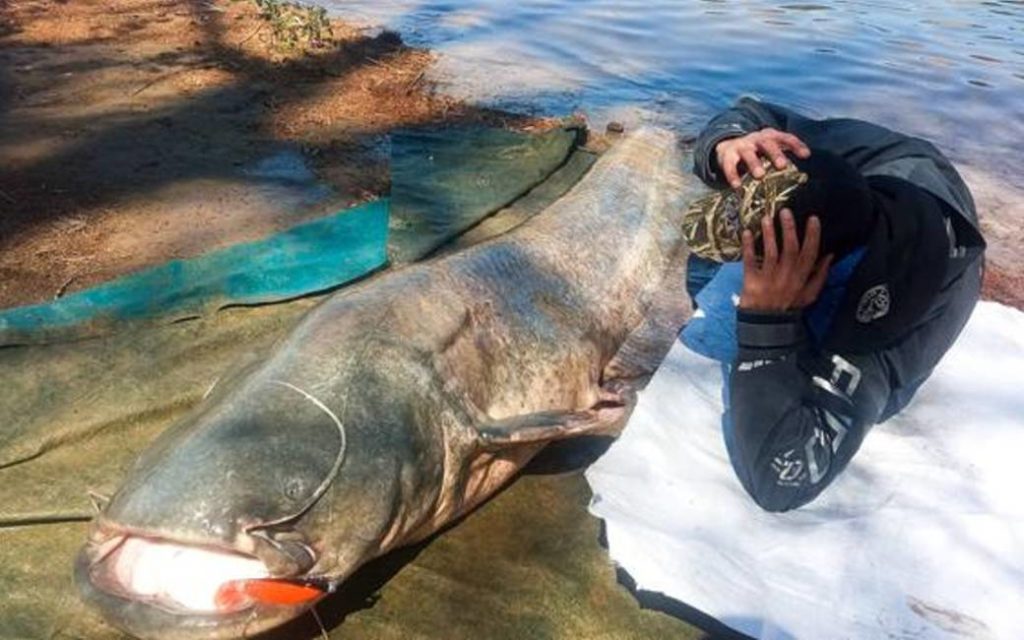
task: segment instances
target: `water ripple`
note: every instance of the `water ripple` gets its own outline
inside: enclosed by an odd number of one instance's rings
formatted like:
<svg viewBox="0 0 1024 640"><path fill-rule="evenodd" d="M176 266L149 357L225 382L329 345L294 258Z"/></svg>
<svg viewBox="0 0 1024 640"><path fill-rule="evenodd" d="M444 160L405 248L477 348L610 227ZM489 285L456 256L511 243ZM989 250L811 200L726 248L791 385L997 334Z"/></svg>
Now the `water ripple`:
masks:
<svg viewBox="0 0 1024 640"><path fill-rule="evenodd" d="M709 0L685 2L673 0L519 0L321 0L336 15L397 29L411 42L431 46L442 54L434 73L447 90L470 99L560 113L582 108L598 121L627 113L692 130L741 94L752 93L821 115L841 114L871 119L933 140L955 156L999 168L1019 164L1015 141L1024 138L1024 50L1020 50L1024 0L944 3L909 3L904 0L841 0L779 4L761 0Z"/></svg>

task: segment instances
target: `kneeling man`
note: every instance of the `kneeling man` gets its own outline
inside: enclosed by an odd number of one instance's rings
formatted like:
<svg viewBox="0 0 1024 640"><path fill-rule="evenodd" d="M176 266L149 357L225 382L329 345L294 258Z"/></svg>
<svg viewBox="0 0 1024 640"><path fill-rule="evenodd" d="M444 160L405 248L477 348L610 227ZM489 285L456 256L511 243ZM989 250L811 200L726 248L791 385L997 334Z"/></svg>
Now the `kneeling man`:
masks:
<svg viewBox="0 0 1024 640"><path fill-rule="evenodd" d="M746 491L764 509L781 512L804 505L820 494L849 463L871 426L891 417L905 407L964 327L980 294L984 247L971 194L951 164L932 144L866 122L849 119L812 120L784 108L746 98L710 121L697 140L694 172L710 186L733 188L700 201L686 215L692 251L687 286L699 309L682 338L692 346L708 343L690 330L713 318L717 299L719 318L712 330L735 326L724 368L726 374L724 436L733 468Z"/></svg>

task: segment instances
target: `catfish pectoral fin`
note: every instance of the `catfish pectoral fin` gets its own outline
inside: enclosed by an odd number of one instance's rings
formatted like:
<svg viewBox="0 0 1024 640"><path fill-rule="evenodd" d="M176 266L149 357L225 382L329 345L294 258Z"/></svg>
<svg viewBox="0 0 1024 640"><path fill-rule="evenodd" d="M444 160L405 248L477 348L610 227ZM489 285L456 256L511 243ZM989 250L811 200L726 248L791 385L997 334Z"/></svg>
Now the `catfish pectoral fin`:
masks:
<svg viewBox="0 0 1024 640"><path fill-rule="evenodd" d="M610 406L602 404L593 408L582 411L547 411L517 416L489 423L478 429L481 448L488 451L495 451L521 445L540 444L552 441L587 435L616 435L623 427L629 411L627 406L617 404Z"/></svg>
<svg viewBox="0 0 1024 640"><path fill-rule="evenodd" d="M613 405L628 407L630 411L635 407L637 398L637 391L645 387L649 380L649 376L641 376L637 378L605 380L598 391L598 404L595 408Z"/></svg>

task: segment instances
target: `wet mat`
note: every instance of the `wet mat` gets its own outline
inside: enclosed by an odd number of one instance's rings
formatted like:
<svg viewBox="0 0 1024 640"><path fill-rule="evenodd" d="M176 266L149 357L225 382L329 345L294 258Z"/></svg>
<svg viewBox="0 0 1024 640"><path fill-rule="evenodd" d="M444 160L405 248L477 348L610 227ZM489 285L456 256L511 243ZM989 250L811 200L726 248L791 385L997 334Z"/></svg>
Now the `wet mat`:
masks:
<svg viewBox="0 0 1024 640"><path fill-rule="evenodd" d="M582 134L582 129L572 126L530 135L497 128L463 126L401 130L392 135L392 203L390 257L395 263L406 263L424 257L452 238L464 232L543 182L569 159Z"/></svg>
<svg viewBox="0 0 1024 640"><path fill-rule="evenodd" d="M0 371L5 384L0 386L0 580L0 638L93 637L119 637L93 617L80 604L71 581L70 564L86 530L84 522L93 514L89 492L109 495L136 456L158 434L199 400L205 391L238 357L265 347L286 332L313 301L301 301L252 309L226 310L197 321L130 331L107 337L66 344L0 349Z"/></svg>
<svg viewBox="0 0 1024 640"><path fill-rule="evenodd" d="M136 327L111 335L78 342L0 349L0 534L0 638L123 638L80 602L71 580L73 559L85 538L93 497L111 494L137 455L162 431L186 414L224 373L262 353L319 300L306 298L273 305L228 308L185 323ZM331 638L389 639L426 638L693 638L701 633L670 617L641 609L626 590L616 584L615 573L599 543L599 524L585 512L589 493L576 465L535 469L453 529L426 545L385 557L358 574L360 578L317 607ZM554 183L544 183L493 217L500 224L478 227L473 240L481 241L526 219L563 193L585 170L593 158L579 156L567 163ZM272 636L281 639L321 637L313 616L306 616Z"/></svg>
<svg viewBox="0 0 1024 640"><path fill-rule="evenodd" d="M37 344L100 335L143 322L171 322L204 315L231 305L252 305L286 300L335 288L381 268L388 260L400 264L418 260L549 179L570 158L582 133L578 127L560 127L533 134L479 126L408 129L392 134L392 196L293 227L259 241L244 243L186 260L176 260L38 305L0 310L0 345ZM553 183L564 192L582 172L569 172ZM262 171L264 177L275 177L282 169L271 162Z"/></svg>

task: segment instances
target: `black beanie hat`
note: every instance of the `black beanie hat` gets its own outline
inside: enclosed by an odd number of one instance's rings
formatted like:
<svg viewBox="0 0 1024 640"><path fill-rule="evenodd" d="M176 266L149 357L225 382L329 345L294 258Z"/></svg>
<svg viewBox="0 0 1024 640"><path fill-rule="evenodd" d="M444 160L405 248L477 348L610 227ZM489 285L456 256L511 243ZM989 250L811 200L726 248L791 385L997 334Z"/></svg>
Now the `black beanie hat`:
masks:
<svg viewBox="0 0 1024 640"><path fill-rule="evenodd" d="M798 169L809 177L807 181L794 190L787 202L797 224L798 236L802 241L807 221L813 214L821 221L821 238L820 257L833 253L836 262L855 249L866 244L877 219L875 204L868 183L858 170L840 156L831 152L812 148L810 157L803 159L791 159ZM776 218L776 233L781 242L781 222Z"/></svg>

